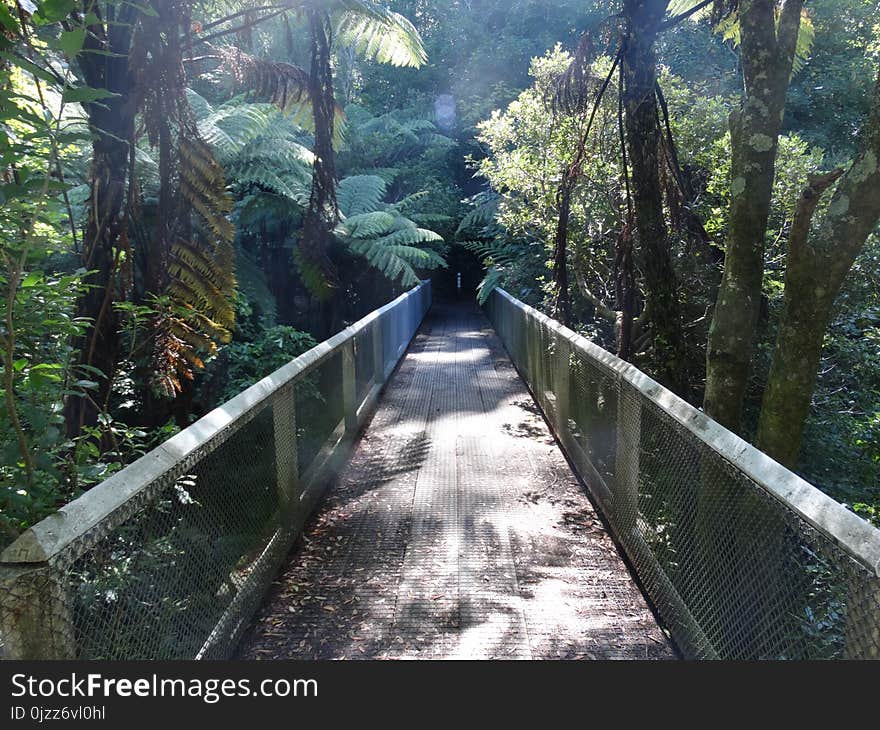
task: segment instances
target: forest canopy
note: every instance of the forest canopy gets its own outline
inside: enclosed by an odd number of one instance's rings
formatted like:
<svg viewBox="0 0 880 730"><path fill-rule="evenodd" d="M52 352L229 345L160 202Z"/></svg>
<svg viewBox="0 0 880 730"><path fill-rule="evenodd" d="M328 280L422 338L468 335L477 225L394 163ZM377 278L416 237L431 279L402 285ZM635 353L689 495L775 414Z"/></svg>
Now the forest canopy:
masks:
<svg viewBox="0 0 880 730"><path fill-rule="evenodd" d="M498 286L615 352L868 519L880 525L880 5L876 0L401 0L383 3L372 0L4 0L0 6L0 359L3 399L0 409L0 546L241 390L429 275L439 286L461 273L481 304Z"/></svg>

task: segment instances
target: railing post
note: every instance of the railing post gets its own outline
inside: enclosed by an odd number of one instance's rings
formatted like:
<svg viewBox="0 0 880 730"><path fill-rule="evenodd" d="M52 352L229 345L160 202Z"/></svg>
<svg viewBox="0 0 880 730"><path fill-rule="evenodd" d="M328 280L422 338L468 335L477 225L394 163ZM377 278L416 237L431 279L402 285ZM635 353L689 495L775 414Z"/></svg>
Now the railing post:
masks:
<svg viewBox="0 0 880 730"><path fill-rule="evenodd" d="M344 411L345 429L347 435L353 435L358 429L356 392L356 379L354 345L354 337L350 337L345 343L342 350L343 407Z"/></svg>
<svg viewBox="0 0 880 730"><path fill-rule="evenodd" d="M298 510L300 493L296 421L295 394L295 385L291 384L279 391L273 405L274 437L277 486L281 510L286 526L290 526Z"/></svg>
<svg viewBox="0 0 880 730"><path fill-rule="evenodd" d="M0 566L0 635L3 639L5 658L23 660L55 660L76 658L73 624L63 577L54 566L42 564L34 566Z"/></svg>
<svg viewBox="0 0 880 730"><path fill-rule="evenodd" d="M557 435L563 444L569 444L569 438L570 384L570 350L567 340L555 332L555 372L553 376L553 389L555 398Z"/></svg>
<svg viewBox="0 0 880 730"><path fill-rule="evenodd" d="M383 313L373 321L373 356L374 382L376 386L383 387L385 379L385 368L384 345L383 331L385 316Z"/></svg>
<svg viewBox="0 0 880 730"><path fill-rule="evenodd" d="M622 530L635 526L638 511L639 465L641 442L641 404L637 393L624 383L619 382L617 409L615 469L613 489L613 512Z"/></svg>
<svg viewBox="0 0 880 730"><path fill-rule="evenodd" d="M403 333L405 326L405 318L404 313L405 303L401 306L394 308L391 313L394 320L394 359L395 363L399 360L401 353L403 337Z"/></svg>

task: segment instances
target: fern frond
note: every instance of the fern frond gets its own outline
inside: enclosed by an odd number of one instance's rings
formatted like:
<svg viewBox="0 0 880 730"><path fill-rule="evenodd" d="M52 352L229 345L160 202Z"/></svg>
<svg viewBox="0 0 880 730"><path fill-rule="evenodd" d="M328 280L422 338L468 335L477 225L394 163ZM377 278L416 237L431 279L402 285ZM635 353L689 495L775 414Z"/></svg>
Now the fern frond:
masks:
<svg viewBox="0 0 880 730"><path fill-rule="evenodd" d="M521 259L522 253L520 248L503 240L493 238L485 240L475 240L460 242L459 244L479 257L486 266L506 267L512 265Z"/></svg>
<svg viewBox="0 0 880 730"><path fill-rule="evenodd" d="M337 235L345 237L360 238L370 238L388 232L395 221L395 216L385 211L373 211L352 216L343 221L337 228Z"/></svg>
<svg viewBox="0 0 880 730"><path fill-rule="evenodd" d="M490 267L477 287L477 301L481 306L485 304L493 290L501 284L502 278L502 273L496 269Z"/></svg>
<svg viewBox="0 0 880 730"><path fill-rule="evenodd" d="M411 220L418 224L423 226L442 225L453 223L454 218L448 215L432 213L410 213L409 216Z"/></svg>
<svg viewBox="0 0 880 730"><path fill-rule="evenodd" d="M252 163L247 164L236 170L236 184L240 186L255 185L263 189L288 200L303 208L308 204L310 192L309 183L297 175L285 176L277 173L267 165Z"/></svg>
<svg viewBox="0 0 880 730"><path fill-rule="evenodd" d="M457 229L458 234L467 231L485 226L493 222L497 211L500 198L496 193L488 193L480 193L465 201L474 206L472 210L463 217Z"/></svg>
<svg viewBox="0 0 880 730"><path fill-rule="evenodd" d="M419 191L406 196L401 200L391 205L391 209L401 213L405 213L417 203L425 199L428 195L428 191Z"/></svg>
<svg viewBox="0 0 880 730"><path fill-rule="evenodd" d="M330 297L333 292L333 288L328 281L326 275L320 266L313 262L302 252L301 248L297 247L293 253L293 259L300 278L305 287L320 301L324 301Z"/></svg>
<svg viewBox="0 0 880 730"><path fill-rule="evenodd" d="M376 240L385 246L403 245L410 246L418 244L444 241L442 236L433 231L412 226L395 231Z"/></svg>
<svg viewBox="0 0 880 730"><path fill-rule="evenodd" d="M348 217L375 210L386 192L387 184L383 178L375 175L354 175L341 180L337 188L336 194L338 206L341 213Z"/></svg>
<svg viewBox="0 0 880 730"><path fill-rule="evenodd" d="M351 252L362 257L374 268L380 271L390 280L399 282L404 286L412 286L418 283L419 279L415 271L416 268L428 269L441 268L447 265L445 261L440 255L433 251L402 244L391 244L385 239L371 239L363 240L353 239L347 243Z"/></svg>
<svg viewBox="0 0 880 730"><path fill-rule="evenodd" d="M418 32L409 20L400 14L367 1L360 0L343 0L337 3L338 10L334 15L335 36L344 44L350 47L361 57L397 66L421 67L427 60L427 55Z"/></svg>
<svg viewBox="0 0 880 730"><path fill-rule="evenodd" d="M807 9L802 9L792 65L792 74L796 74L803 69L809 58L815 38L815 26ZM741 29L738 12L732 11L720 20L714 30L721 35L723 39L731 42L735 47L741 43ZM778 24L779 14L777 11L776 18Z"/></svg>
<svg viewBox="0 0 880 730"><path fill-rule="evenodd" d="M214 49L222 59L224 69L231 73L237 87L246 89L258 97L267 99L283 111L289 111L293 105L298 104L309 98L310 82L308 71L292 64L259 59L232 45Z"/></svg>

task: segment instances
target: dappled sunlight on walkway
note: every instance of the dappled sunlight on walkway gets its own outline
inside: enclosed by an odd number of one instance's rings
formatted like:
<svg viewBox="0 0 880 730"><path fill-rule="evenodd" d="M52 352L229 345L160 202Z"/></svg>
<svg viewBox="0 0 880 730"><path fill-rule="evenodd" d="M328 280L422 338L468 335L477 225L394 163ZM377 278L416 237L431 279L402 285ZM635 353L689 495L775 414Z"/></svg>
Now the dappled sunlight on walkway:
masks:
<svg viewBox="0 0 880 730"><path fill-rule="evenodd" d="M613 544L495 336L478 309L436 305L388 387L351 460L298 546L242 647L241 656L252 658L672 658L673 652Z"/></svg>

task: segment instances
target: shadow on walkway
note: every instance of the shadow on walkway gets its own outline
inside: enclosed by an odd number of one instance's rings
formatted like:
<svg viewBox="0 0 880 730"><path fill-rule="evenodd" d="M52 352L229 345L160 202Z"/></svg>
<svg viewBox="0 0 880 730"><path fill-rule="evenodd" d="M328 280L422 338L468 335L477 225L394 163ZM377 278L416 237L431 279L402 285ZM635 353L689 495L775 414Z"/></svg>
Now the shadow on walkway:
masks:
<svg viewBox="0 0 880 730"><path fill-rule="evenodd" d="M351 459L307 529L240 648L241 658L671 658L675 655L530 396L481 312L472 305L436 304L388 386Z"/></svg>

